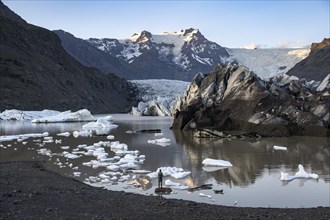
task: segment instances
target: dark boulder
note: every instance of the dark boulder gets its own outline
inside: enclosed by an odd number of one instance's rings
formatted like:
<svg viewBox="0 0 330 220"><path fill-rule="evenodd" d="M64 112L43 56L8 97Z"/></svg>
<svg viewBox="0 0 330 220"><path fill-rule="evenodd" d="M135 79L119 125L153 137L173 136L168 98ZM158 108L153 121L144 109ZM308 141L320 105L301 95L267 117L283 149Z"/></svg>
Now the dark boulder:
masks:
<svg viewBox="0 0 330 220"><path fill-rule="evenodd" d="M224 134L229 135L236 133L255 134L255 136L283 136L300 135L323 136L330 136L328 125L330 120L330 103L329 88L325 86L322 91L317 91L317 88L309 85L305 80L301 80L287 76L285 79L273 79L269 81L263 81L259 77L244 66L226 66L218 65L213 71L206 75L197 74L188 88L175 107L175 114L172 128L198 132L205 129L224 132Z"/></svg>

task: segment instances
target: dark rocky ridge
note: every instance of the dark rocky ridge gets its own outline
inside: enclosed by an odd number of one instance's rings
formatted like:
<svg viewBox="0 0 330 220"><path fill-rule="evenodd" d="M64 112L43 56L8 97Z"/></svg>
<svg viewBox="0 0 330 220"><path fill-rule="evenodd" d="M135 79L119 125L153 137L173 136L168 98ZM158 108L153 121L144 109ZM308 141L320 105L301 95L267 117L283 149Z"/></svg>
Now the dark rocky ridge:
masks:
<svg viewBox="0 0 330 220"><path fill-rule="evenodd" d="M99 70L104 73L115 73L120 76L126 78L133 78L135 70L126 63L118 59L110 54L98 49L82 39L77 38L73 35L69 33L62 30L56 30L52 32L57 34L60 38L62 43L63 48L72 56L85 66L97 68Z"/></svg>
<svg viewBox="0 0 330 220"><path fill-rule="evenodd" d="M322 42L318 43L313 43L311 46L311 51L308 57L304 59L298 63L291 69L286 73L289 75L293 75L298 77L299 78L304 78L309 81L311 80L322 81L329 73L330 75L330 38L325 38Z"/></svg>
<svg viewBox="0 0 330 220"><path fill-rule="evenodd" d="M282 79L282 82L271 81L264 81L259 78L252 72L243 66L224 66L218 65L216 69L206 75L201 74L197 74L181 99L175 107L176 111L173 124L173 129L181 129L190 131L194 131L196 136L215 136L224 137L235 134L240 135L244 133L248 136L253 136L257 135L266 136L288 136L295 135L318 136L330 136L330 104L329 87L319 91L306 85L304 80L300 80Z"/></svg>
<svg viewBox="0 0 330 220"><path fill-rule="evenodd" d="M83 108L87 108L93 113L127 112L131 107L131 93L132 85L125 80L118 77L112 74L103 74L95 69L85 67L73 58L62 48L60 40L56 34L45 29L29 24L13 12L1 2L0 3L0 81L1 101L0 106L0 110L10 109L31 110L53 109L62 111L70 109L75 110Z"/></svg>

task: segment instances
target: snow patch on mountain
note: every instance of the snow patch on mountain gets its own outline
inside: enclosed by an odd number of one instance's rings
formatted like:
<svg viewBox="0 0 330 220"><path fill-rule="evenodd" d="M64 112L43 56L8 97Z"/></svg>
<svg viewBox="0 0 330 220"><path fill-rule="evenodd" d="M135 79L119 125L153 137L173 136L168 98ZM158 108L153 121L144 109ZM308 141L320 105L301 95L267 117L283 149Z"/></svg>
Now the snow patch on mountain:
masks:
<svg viewBox="0 0 330 220"><path fill-rule="evenodd" d="M253 50L249 49L232 49L226 48L230 55L230 59L234 60L240 64L245 66L256 73L259 77L263 79L267 79L286 72L290 69L297 63L308 56L310 49L275 49L257 49Z"/></svg>

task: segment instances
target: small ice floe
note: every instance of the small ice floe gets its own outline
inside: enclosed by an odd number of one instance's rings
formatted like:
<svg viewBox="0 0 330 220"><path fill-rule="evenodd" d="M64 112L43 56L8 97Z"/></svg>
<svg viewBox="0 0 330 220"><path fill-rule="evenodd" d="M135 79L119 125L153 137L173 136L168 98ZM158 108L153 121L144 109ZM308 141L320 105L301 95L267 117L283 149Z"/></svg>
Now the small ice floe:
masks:
<svg viewBox="0 0 330 220"><path fill-rule="evenodd" d="M71 147L67 146L61 146L60 148L64 150L67 150Z"/></svg>
<svg viewBox="0 0 330 220"><path fill-rule="evenodd" d="M36 138L45 137L49 135L48 131L43 133L32 133L26 134L12 135L0 136L0 142L7 141L12 141L17 139L21 139L24 140L28 138Z"/></svg>
<svg viewBox="0 0 330 220"><path fill-rule="evenodd" d="M202 164L204 164L206 166L215 166L228 167L232 167L233 165L228 161L217 159L216 159L207 158L203 160Z"/></svg>
<svg viewBox="0 0 330 220"><path fill-rule="evenodd" d="M81 173L82 172L73 172L73 176L76 177L80 177Z"/></svg>
<svg viewBox="0 0 330 220"><path fill-rule="evenodd" d="M113 140L115 137L112 135L108 135L106 138L109 140Z"/></svg>
<svg viewBox="0 0 330 220"><path fill-rule="evenodd" d="M164 138L159 138L161 139L150 140L146 141L149 142L147 143L154 144L162 146L166 146L170 145L170 139Z"/></svg>
<svg viewBox="0 0 330 220"><path fill-rule="evenodd" d="M38 154L39 154L51 157L52 155L52 154L51 150L43 148L38 150L37 149Z"/></svg>
<svg viewBox="0 0 330 220"><path fill-rule="evenodd" d="M110 147L112 150L115 149L127 150L128 148L127 144L123 143L118 142L120 141L114 141L116 142L111 142Z"/></svg>
<svg viewBox="0 0 330 220"><path fill-rule="evenodd" d="M111 165L106 167L108 168L106 169L113 171L117 171L121 168L117 165Z"/></svg>
<svg viewBox="0 0 330 220"><path fill-rule="evenodd" d="M56 139L55 142L55 144L61 144L62 142L62 140L60 139Z"/></svg>
<svg viewBox="0 0 330 220"><path fill-rule="evenodd" d="M153 135L158 136L163 136L165 134L161 133L156 133Z"/></svg>
<svg viewBox="0 0 330 220"><path fill-rule="evenodd" d="M53 143L54 142L53 137L49 136L45 137L44 138L43 143Z"/></svg>
<svg viewBox="0 0 330 220"><path fill-rule="evenodd" d="M213 196L209 195L203 193L199 193L199 196L202 197L213 198L211 197Z"/></svg>
<svg viewBox="0 0 330 220"><path fill-rule="evenodd" d="M81 137L88 137L92 136L92 131L88 130L83 130L85 131L75 131L73 132L73 136L76 138L80 136Z"/></svg>
<svg viewBox="0 0 330 220"><path fill-rule="evenodd" d="M291 176L287 173L283 172L281 172L281 175L280 180L285 181L290 181L294 179L301 178L313 179L317 179L319 178L318 174L311 173L307 173L304 169L304 168L300 163L298 166L299 171L293 176Z"/></svg>
<svg viewBox="0 0 330 220"><path fill-rule="evenodd" d="M68 137L70 136L70 132L64 132L62 133L58 133L57 136L61 136Z"/></svg>
<svg viewBox="0 0 330 220"><path fill-rule="evenodd" d="M59 113L59 114L51 116L45 117L39 119L35 119L30 122L35 123L49 123L68 122L76 122L91 121L95 121L95 119L87 109L83 109L76 112L71 112L71 110Z"/></svg>
<svg viewBox="0 0 330 220"><path fill-rule="evenodd" d="M122 155L131 154L138 155L140 152L137 150L132 151L124 150L116 150L114 151L116 155Z"/></svg>
<svg viewBox="0 0 330 220"><path fill-rule="evenodd" d="M70 153L66 151L64 151L64 153L63 151L61 155L69 159L76 159L82 156L80 155L78 155Z"/></svg>
<svg viewBox="0 0 330 220"><path fill-rule="evenodd" d="M274 148L276 150L281 150L286 151L287 149L287 147L274 145L273 149Z"/></svg>

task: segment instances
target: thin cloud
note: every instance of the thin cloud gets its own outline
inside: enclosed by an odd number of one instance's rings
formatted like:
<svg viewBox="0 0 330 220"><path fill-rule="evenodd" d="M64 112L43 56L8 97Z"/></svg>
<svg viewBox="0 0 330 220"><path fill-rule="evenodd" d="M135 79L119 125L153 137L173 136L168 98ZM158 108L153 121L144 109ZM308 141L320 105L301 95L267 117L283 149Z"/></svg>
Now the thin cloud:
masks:
<svg viewBox="0 0 330 220"><path fill-rule="evenodd" d="M257 49L262 47L262 45L260 44L253 43L246 45L241 47L241 48L246 49Z"/></svg>
<svg viewBox="0 0 330 220"><path fill-rule="evenodd" d="M301 47L303 42L305 41L301 39L298 40L290 40L280 41L277 45L278 48L294 48Z"/></svg>

